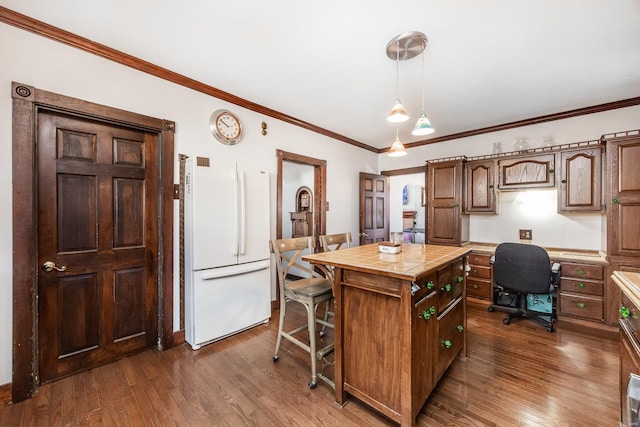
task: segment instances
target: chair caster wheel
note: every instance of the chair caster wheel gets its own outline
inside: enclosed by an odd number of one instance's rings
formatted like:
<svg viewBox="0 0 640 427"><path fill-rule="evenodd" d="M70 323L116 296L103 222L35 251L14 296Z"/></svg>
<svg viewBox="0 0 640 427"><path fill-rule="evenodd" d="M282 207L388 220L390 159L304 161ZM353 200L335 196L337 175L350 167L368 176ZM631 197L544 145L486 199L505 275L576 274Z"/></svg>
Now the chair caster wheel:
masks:
<svg viewBox="0 0 640 427"><path fill-rule="evenodd" d="M509 317L505 317L503 320L503 322L505 325L509 325L510 323L510 319Z"/></svg>
<svg viewBox="0 0 640 427"><path fill-rule="evenodd" d="M308 385L309 389L314 389L316 387L317 383L316 381L310 381Z"/></svg>
<svg viewBox="0 0 640 427"><path fill-rule="evenodd" d="M272 359L274 363L277 363L279 360L279 356L274 356Z"/></svg>
<svg viewBox="0 0 640 427"><path fill-rule="evenodd" d="M319 334L320 337L324 337L324 336L326 333L326 331L321 331Z"/></svg>
<svg viewBox="0 0 640 427"><path fill-rule="evenodd" d="M488 308L488 312L494 312L494 310L495 310L493 306L489 306Z"/></svg>

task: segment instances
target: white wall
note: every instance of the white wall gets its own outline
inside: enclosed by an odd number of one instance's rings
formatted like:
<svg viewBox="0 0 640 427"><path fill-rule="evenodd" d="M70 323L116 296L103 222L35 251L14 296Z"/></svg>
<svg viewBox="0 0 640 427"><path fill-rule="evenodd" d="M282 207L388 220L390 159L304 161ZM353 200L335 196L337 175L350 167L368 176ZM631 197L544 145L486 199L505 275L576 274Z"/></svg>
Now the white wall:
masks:
<svg viewBox="0 0 640 427"><path fill-rule="evenodd" d="M6 154L0 157L0 195L6 208L0 212L0 256L8 262L0 263L0 379L0 385L11 382L12 326L12 234L11 202L12 198L11 133L11 82L16 81L44 90L176 122L175 145L175 183L179 183L177 154L202 155L231 160L240 160L246 165L269 171L271 180L271 203L269 207L272 220L271 236L275 238L276 148L327 161L327 198L331 203L331 210L327 214L327 232L350 231L354 236L358 236L358 211L359 171L377 174L378 168L376 154L236 106L148 75L64 45L0 23L0 113L0 143ZM211 113L218 108L228 108L237 113L244 126L245 137L239 145L225 146L217 142L209 131L208 123ZM174 261L176 296L178 283L178 256ZM179 301L175 300L174 325L178 325ZM268 134L263 136L260 129L262 120L268 123ZM178 251L178 221L175 221L174 240ZM177 201L174 210L177 220Z"/></svg>
<svg viewBox="0 0 640 427"><path fill-rule="evenodd" d="M590 213L558 214L556 208L555 191L531 190L530 191L500 192L499 215L485 215L475 214L470 216L470 241L475 242L498 243L505 241L518 241L518 228L533 229L532 243L543 246L572 249L605 250L606 241L600 233L605 224L605 213ZM640 105L610 111L470 137L409 149L407 157L393 158L380 154L380 170L391 170L418 166L422 166L426 160L465 155L468 157L491 154L494 142L501 142L503 152L511 151L518 137L524 136L528 137L530 148L541 147L546 136L553 136L556 144L565 144L599 139L602 134L631 130L640 128ZM401 208L391 204L391 212L398 212ZM394 180L401 180L402 176L395 176ZM523 205L523 197L530 200ZM392 196L393 201L402 200Z"/></svg>

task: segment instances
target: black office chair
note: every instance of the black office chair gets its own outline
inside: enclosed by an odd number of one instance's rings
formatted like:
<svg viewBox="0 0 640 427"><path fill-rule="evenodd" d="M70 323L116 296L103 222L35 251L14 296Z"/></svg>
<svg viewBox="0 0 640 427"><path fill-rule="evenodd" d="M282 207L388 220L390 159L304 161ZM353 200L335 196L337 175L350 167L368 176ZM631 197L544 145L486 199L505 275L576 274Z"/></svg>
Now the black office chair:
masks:
<svg viewBox="0 0 640 427"><path fill-rule="evenodd" d="M556 291L560 281L560 264L556 263L551 264L548 253L541 247L529 244L511 243L502 243L496 249L495 254L492 258L494 282L494 303L489 307L489 311L500 310L508 313L503 322L508 325L513 318L525 317L544 326L548 332L553 332L553 323L557 320L556 303Z"/></svg>

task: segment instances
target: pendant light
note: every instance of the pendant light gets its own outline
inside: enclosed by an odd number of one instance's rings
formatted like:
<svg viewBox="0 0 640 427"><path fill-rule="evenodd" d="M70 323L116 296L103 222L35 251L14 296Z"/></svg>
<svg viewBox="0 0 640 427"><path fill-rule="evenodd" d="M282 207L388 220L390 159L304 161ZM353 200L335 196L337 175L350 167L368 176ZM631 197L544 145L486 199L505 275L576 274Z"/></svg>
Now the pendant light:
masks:
<svg viewBox="0 0 640 427"><path fill-rule="evenodd" d="M398 129L396 126L396 139L394 143L392 145L387 154L391 157L399 157L407 155L407 151L402 143L399 139L398 133Z"/></svg>
<svg viewBox="0 0 640 427"><path fill-rule="evenodd" d="M411 135L420 136L428 135L434 132L434 129L426 116L424 112L424 50L426 47L426 37L425 40L425 44L422 53L422 107L421 114L415 125Z"/></svg>
<svg viewBox="0 0 640 427"><path fill-rule="evenodd" d="M401 103L399 97L399 67L400 45L399 39L396 43L396 101L390 113L387 118L387 121L394 123L399 123L407 121L409 117L407 113Z"/></svg>

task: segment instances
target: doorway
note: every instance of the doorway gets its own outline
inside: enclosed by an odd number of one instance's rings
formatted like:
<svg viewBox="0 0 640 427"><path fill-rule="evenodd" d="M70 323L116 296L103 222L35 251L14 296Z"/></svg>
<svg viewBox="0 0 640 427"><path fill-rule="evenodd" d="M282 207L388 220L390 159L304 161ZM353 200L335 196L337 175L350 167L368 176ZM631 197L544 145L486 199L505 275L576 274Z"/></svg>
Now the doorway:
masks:
<svg viewBox="0 0 640 427"><path fill-rule="evenodd" d="M12 83L13 111L13 249L14 253L13 300L13 360L12 401L17 402L33 395L42 378L47 381L101 364L142 348L152 347L169 348L173 346L173 149L174 123L99 105L40 90L23 84ZM42 359L37 356L50 347L55 351ZM97 244L100 240L109 241L111 246ZM97 143L101 134L105 143Z"/></svg>

